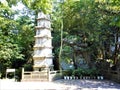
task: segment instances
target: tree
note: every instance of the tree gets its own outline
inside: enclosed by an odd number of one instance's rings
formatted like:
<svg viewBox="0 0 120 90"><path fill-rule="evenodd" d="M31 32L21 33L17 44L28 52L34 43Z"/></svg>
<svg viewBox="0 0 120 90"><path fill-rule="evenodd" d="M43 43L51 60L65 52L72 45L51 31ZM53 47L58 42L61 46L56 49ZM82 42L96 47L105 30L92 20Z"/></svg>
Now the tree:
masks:
<svg viewBox="0 0 120 90"><path fill-rule="evenodd" d="M119 45L118 40L120 29L119 31L120 24L120 20L119 22L120 18L119 16L120 12L120 5L119 7L120 2L117 0L112 0L108 1L106 0L103 2L99 2L99 10L102 14L104 17L104 19L101 24L102 27L100 27L104 30L106 30L106 32L104 31L102 31L102 34L104 34L104 38L103 41L104 43L106 39L109 43L108 43L106 47L106 45L106 44L104 45L106 49L107 46L108 48L109 46L109 48L105 50L106 55L105 55L106 57L104 58L110 59L112 60L114 65L116 66L116 65L118 61L119 47L118 47ZM115 49L112 54L110 51L110 48L111 45L115 47ZM107 26L104 26L105 25ZM115 38L117 39L114 39Z"/></svg>
<svg viewBox="0 0 120 90"><path fill-rule="evenodd" d="M17 24L18 23L14 20L14 16L15 12L8 6L12 4L8 4L8 3L9 2L0 2L0 42L1 40L0 45L0 74L1 72L4 76L6 68L8 67L12 67L12 61L18 59L16 60L21 59L23 59L23 55L24 57L23 53L22 55L20 49L17 43L14 42L14 38L12 38L16 36L16 34L12 31L15 31L15 27Z"/></svg>
<svg viewBox="0 0 120 90"><path fill-rule="evenodd" d="M100 36L96 33L99 32L95 29L99 27L94 27L96 23L98 20L98 18L96 18L93 20L92 20L94 17L95 16L99 14L96 14L96 8L94 11L93 8L95 7L91 6L95 3L92 1L88 1L86 0L86 2L82 0L81 1L67 0L59 6L62 7L62 13L59 13L57 11L57 14L55 13L56 16L57 15L62 14L60 15L64 17L60 18L63 20L63 37L65 40L67 36L77 35L77 40L74 42L77 43L70 46L72 47L73 47L77 45L79 47L78 45L81 43L83 43L90 42L94 40L94 41L97 40L98 42L98 36ZM58 15L57 18L55 22L56 24L57 22L56 27L54 27L57 31L60 24L61 25L58 18L60 17ZM58 11L59 10L59 12L60 12L60 9L59 9L55 9ZM81 36L82 34L82 38ZM69 44L70 45L70 41ZM89 11L86 11L87 10ZM92 22L93 21L93 24ZM65 42L64 43L65 45Z"/></svg>
<svg viewBox="0 0 120 90"><path fill-rule="evenodd" d="M66 42L64 42L64 46L69 44L70 45L68 46L81 48L81 50L79 51L83 52L82 50L89 52L90 50L91 55L90 62L88 63L94 64L98 58L102 58L104 60L111 58L110 47L113 43L114 44L113 37L115 33L113 30L114 28L115 30L114 26L117 27L119 26L119 5L117 4L118 2L114 0L107 1L107 0L102 1L86 0L74 1L76 0L67 0L55 9L57 12L53 14L57 17L55 19L54 17L53 29L58 31L61 25L58 18L60 18L62 15L63 25L63 40L66 40ZM68 40L67 41L67 36L71 36L73 35L77 35L77 38L73 45L69 43L72 41L72 39ZM87 47L85 48L80 46L82 43L87 44ZM116 24L115 25L111 24L114 20ZM61 8L62 6L62 11L58 8ZM64 54L62 54L62 57L64 57ZM116 34L118 33L120 32L116 32ZM58 43L60 43L59 40ZM77 50L74 51L77 52ZM58 13L61 12L63 13ZM117 38L116 40L118 40ZM106 42L107 40L107 44ZM118 46L117 44L116 46ZM87 60L87 57L86 58Z"/></svg>
<svg viewBox="0 0 120 90"><path fill-rule="evenodd" d="M34 12L38 12L41 11L45 13L51 13L52 9L52 0L28 0L30 1L26 0L22 0L23 4L25 4L29 9L34 10L36 11Z"/></svg>

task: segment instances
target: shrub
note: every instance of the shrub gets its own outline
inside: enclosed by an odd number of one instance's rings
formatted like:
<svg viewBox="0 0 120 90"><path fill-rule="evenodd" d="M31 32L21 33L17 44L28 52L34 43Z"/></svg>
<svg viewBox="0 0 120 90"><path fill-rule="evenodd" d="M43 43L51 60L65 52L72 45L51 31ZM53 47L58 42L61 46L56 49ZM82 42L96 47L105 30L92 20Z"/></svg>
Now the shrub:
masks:
<svg viewBox="0 0 120 90"><path fill-rule="evenodd" d="M100 71L95 68L92 68L91 70L91 74L89 75L93 76L97 76L99 72Z"/></svg>
<svg viewBox="0 0 120 90"><path fill-rule="evenodd" d="M79 68L73 71L73 73L74 76L96 76L100 73L99 72L96 68L89 69Z"/></svg>
<svg viewBox="0 0 120 90"><path fill-rule="evenodd" d="M72 76L73 70L72 69L68 69L70 70L63 71L63 75L66 76Z"/></svg>
<svg viewBox="0 0 120 90"><path fill-rule="evenodd" d="M72 69L64 71L63 74L65 76L72 76L72 75L80 77L81 76L96 76L100 73L99 72L96 68L89 69L79 68L75 70L70 70Z"/></svg>
<svg viewBox="0 0 120 90"><path fill-rule="evenodd" d="M82 76L83 71L80 67L79 69L74 70L72 74L75 76L79 76L77 77Z"/></svg>

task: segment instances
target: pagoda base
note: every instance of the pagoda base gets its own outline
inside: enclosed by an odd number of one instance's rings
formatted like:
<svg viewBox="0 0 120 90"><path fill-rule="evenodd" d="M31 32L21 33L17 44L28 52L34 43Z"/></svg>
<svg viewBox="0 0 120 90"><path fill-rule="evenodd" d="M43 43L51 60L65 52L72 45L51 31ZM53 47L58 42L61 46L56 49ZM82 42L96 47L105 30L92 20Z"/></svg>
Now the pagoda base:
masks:
<svg viewBox="0 0 120 90"><path fill-rule="evenodd" d="M36 66L32 67L34 68L34 71L39 71L37 72L41 71L45 71L49 69L51 71L55 70L53 69L54 65L46 66L47 65L43 65L41 66Z"/></svg>
<svg viewBox="0 0 120 90"><path fill-rule="evenodd" d="M46 69L50 69L48 67L44 66L34 66L33 69L34 67L34 71L39 71L37 72L41 71L45 71Z"/></svg>

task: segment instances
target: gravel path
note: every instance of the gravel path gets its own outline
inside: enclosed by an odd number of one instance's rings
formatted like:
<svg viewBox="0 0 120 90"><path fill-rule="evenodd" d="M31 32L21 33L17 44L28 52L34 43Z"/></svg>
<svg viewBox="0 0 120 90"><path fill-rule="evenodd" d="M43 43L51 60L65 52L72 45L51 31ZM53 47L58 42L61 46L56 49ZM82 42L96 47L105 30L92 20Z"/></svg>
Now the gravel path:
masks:
<svg viewBox="0 0 120 90"><path fill-rule="evenodd" d="M51 82L16 82L8 80L0 80L0 90L120 90L120 84L110 81L106 80L66 80L60 79L62 80L58 80Z"/></svg>

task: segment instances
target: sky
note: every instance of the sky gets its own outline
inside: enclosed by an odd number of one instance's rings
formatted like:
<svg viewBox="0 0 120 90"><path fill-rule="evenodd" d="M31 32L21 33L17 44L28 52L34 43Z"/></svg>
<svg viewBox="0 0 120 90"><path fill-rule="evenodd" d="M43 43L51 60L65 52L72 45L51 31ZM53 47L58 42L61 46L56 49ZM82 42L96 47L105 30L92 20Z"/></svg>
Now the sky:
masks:
<svg viewBox="0 0 120 90"><path fill-rule="evenodd" d="M17 10L22 10L25 6L21 3L20 2L16 5L18 6L12 6L12 9Z"/></svg>
<svg viewBox="0 0 120 90"><path fill-rule="evenodd" d="M19 2L16 6L12 6L12 9L18 11L16 10L22 11L24 7L25 9L25 6L21 3ZM17 19L19 17L17 16L21 16L21 13L19 11L19 15L15 15L15 17L13 18Z"/></svg>
<svg viewBox="0 0 120 90"><path fill-rule="evenodd" d="M25 6L20 2L15 6L12 6L12 9L18 11L22 11L24 7L25 9ZM6 6L8 6L8 2L7 4L6 0L0 0L0 2L4 4ZM18 16L19 15L15 15L15 20ZM21 15L21 13L18 14Z"/></svg>

